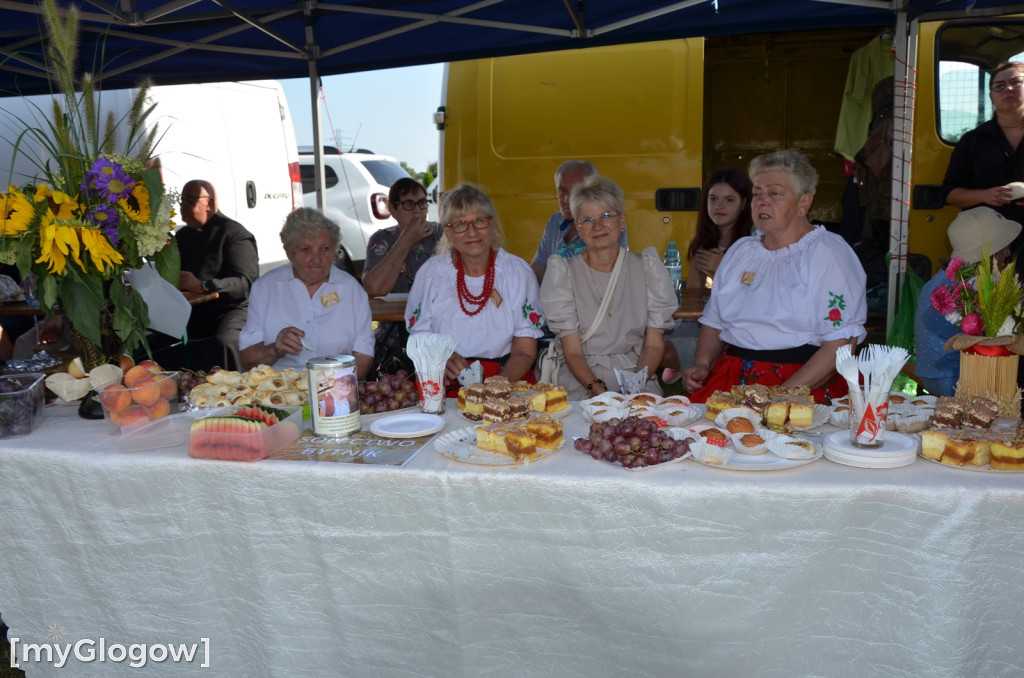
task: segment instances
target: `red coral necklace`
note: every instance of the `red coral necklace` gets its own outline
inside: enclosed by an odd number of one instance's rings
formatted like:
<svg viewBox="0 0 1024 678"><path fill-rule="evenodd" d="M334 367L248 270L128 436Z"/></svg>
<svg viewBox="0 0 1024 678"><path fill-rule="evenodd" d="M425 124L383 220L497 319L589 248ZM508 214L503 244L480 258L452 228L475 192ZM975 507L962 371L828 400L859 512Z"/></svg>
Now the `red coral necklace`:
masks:
<svg viewBox="0 0 1024 678"><path fill-rule="evenodd" d="M457 291L461 309L467 316L475 316L481 312L491 297L494 289L496 250L491 248L489 253L482 292L478 296L470 293L466 284L464 268L462 262L461 253L455 251L455 265L457 272ZM474 309L469 310L467 306Z"/></svg>

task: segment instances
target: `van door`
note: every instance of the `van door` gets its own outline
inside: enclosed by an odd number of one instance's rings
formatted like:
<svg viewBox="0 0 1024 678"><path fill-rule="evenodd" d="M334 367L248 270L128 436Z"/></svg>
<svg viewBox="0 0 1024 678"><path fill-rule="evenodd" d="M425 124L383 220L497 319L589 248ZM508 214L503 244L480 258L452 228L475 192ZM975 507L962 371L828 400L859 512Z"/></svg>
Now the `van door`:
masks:
<svg viewBox="0 0 1024 678"><path fill-rule="evenodd" d="M694 206L657 210L655 197L663 189L700 189L702 146L703 40L699 38L450 63L447 70L443 164L445 190L464 180L480 184L494 202L503 223L510 251L531 261L546 222L557 209L553 173L565 159L582 158L594 162L602 175L615 179L625 191L630 247L635 250L651 245L663 250L668 240L688 242L695 228ZM677 190L676 197L688 194Z"/></svg>
<svg viewBox="0 0 1024 678"><path fill-rule="evenodd" d="M289 165L294 164L297 179L298 157L290 115L280 85L272 81L261 82L168 86L153 88L153 99L157 104L156 112L162 134L157 150L164 172L165 184L178 190L188 180L201 178L210 181L216 189L220 211L242 224L256 236L262 272L286 261L279 234L285 218L292 209L295 199L301 204L301 194L294 194Z"/></svg>

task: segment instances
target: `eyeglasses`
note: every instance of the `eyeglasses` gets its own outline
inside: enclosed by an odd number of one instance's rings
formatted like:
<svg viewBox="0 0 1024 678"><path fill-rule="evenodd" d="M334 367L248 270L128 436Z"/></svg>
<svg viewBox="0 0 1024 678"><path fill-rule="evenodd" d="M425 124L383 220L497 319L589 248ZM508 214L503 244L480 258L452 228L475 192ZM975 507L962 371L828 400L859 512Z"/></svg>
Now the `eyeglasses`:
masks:
<svg viewBox="0 0 1024 678"><path fill-rule="evenodd" d="M491 216L482 216L469 220L462 220L448 223L447 226L451 228L454 233L463 233L472 225L475 230L485 230L490 224Z"/></svg>
<svg viewBox="0 0 1024 678"><path fill-rule="evenodd" d="M1009 88L1017 89L1024 85L1024 77L1019 76L1003 81L993 83L990 87L991 91L998 92L1002 92Z"/></svg>
<svg viewBox="0 0 1024 678"><path fill-rule="evenodd" d="M179 201L181 205L193 205L199 203L197 202L204 199L208 199L212 196L193 196L181 195Z"/></svg>
<svg viewBox="0 0 1024 678"><path fill-rule="evenodd" d="M428 201L425 197L417 201L409 200L403 200L393 203L397 208L399 206L407 211L411 211L415 209L426 209L428 206Z"/></svg>
<svg viewBox="0 0 1024 678"><path fill-rule="evenodd" d="M583 230L588 230L593 228L596 223L604 226L608 224L609 220L613 219L619 216L619 213L615 211L609 211L602 213L596 217L591 216L579 218L575 222L578 229Z"/></svg>

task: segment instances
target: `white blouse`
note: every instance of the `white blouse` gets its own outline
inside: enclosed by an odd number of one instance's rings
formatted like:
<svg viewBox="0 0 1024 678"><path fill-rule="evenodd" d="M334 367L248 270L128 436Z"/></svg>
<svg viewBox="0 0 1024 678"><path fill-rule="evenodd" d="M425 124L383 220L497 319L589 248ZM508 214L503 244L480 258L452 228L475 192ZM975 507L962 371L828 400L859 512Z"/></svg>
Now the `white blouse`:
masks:
<svg viewBox="0 0 1024 678"><path fill-rule="evenodd" d="M417 271L405 312L406 325L410 333L427 332L448 334L456 339L456 352L464 357L499 358L510 353L513 337L541 338L544 319L540 304L539 286L531 267L523 260L501 249L496 253L494 287L500 298L500 306L492 298L476 316L468 316L462 311L457 294L457 272L448 253L432 257ZM485 276L474 277L466 276L466 286L471 294L481 294Z"/></svg>
<svg viewBox="0 0 1024 678"><path fill-rule="evenodd" d="M860 341L866 336L866 278L862 265L849 245L839 236L817 227L793 245L779 250L766 250L758 234L741 238L726 253L716 273L710 299L699 322L721 331L720 340L732 345L753 350L777 350L853 337Z"/></svg>
<svg viewBox="0 0 1024 678"><path fill-rule="evenodd" d="M306 342L318 350L312 352L304 347L298 355L286 354L273 364L274 369L289 367L304 370L307 360L318 356L359 353L372 356L374 352L374 339L371 323L371 315L367 294L353 277L333 266L329 278L311 297L302 281L295 277L291 264L288 263L259 277L252 285L247 319L239 338L240 350L258 344L273 344L282 329L291 326L304 330Z"/></svg>

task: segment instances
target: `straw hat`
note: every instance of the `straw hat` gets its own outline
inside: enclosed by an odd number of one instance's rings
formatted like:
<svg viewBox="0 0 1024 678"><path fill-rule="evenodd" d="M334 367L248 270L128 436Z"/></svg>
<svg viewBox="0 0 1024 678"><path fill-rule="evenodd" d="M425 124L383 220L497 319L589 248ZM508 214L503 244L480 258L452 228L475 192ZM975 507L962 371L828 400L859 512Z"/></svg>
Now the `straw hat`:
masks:
<svg viewBox="0 0 1024 678"><path fill-rule="evenodd" d="M960 257L971 264L981 260L984 252L993 255L1009 245L1022 230L1021 224L1007 219L994 209L987 207L978 207L962 211L948 227L948 237L953 249L951 257Z"/></svg>

